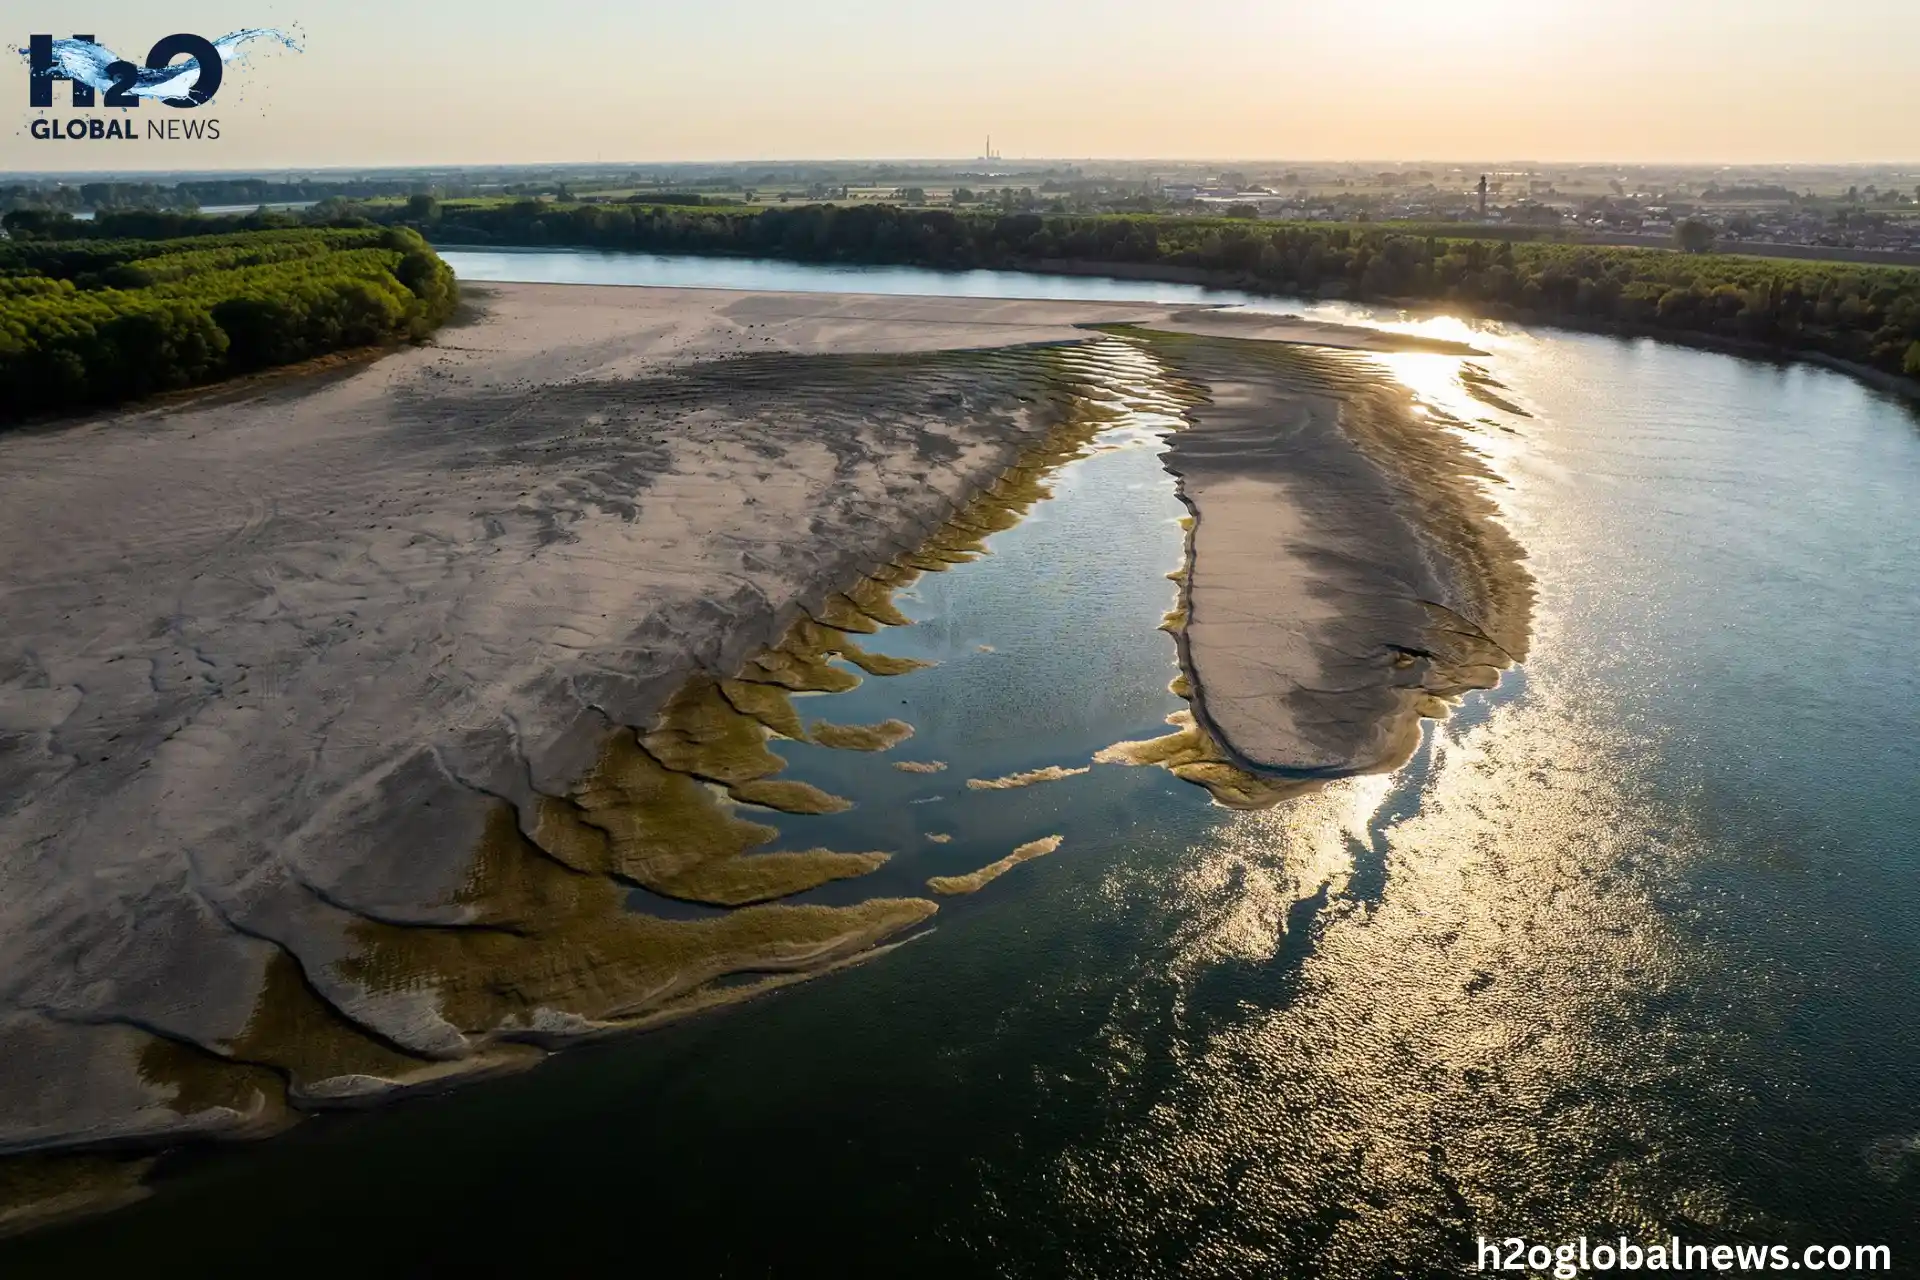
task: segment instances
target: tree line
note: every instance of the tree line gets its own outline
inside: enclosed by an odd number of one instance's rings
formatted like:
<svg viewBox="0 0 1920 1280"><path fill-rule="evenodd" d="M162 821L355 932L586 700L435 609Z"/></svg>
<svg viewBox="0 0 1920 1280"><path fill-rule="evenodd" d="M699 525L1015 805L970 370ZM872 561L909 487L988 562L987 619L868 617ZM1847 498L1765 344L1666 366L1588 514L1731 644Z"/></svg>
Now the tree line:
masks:
<svg viewBox="0 0 1920 1280"><path fill-rule="evenodd" d="M1203 273L1210 282L1262 292L1389 302L1445 302L1485 316L1742 340L1787 353L1818 353L1920 378L1920 270L1566 243L1547 238L1496 241L1452 237L1421 227L1267 223L1248 219L913 210L884 205L696 209L645 204L567 204L527 200L484 204L440 203L428 228L437 243L578 246L670 253L755 256L804 261L915 265L946 269L1047 269L1065 262L1183 268Z"/></svg>
<svg viewBox="0 0 1920 1280"><path fill-rule="evenodd" d="M87 240L15 238L0 242L0 419L123 400L299 360L341 349L426 336L450 315L458 299L453 273L418 234L407 227L298 227L233 231L234 220L204 219L216 226L199 235L164 240L113 236L111 225Z"/></svg>

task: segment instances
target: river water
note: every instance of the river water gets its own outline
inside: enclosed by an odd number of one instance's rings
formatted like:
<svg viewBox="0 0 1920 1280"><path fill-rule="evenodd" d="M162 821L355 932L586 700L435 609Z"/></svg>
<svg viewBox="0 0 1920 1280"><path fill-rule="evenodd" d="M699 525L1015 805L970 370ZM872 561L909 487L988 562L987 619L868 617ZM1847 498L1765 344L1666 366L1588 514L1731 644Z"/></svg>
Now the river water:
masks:
<svg viewBox="0 0 1920 1280"><path fill-rule="evenodd" d="M942 908L934 931L871 963L658 1033L571 1050L526 1075L362 1115L325 1118L263 1145L176 1160L153 1199L118 1214L10 1244L0 1266L71 1273L189 1250L203 1267L302 1265L407 1272L596 1263L685 1274L1432 1275L1471 1269L1477 1238L1665 1240L1889 1244L1897 1271L1920 1258L1920 850L1920 673L1920 416L1841 375L1630 341L1261 302L1473 339L1523 417L1472 399L1453 356L1385 356L1389 370L1466 427L1505 482L1498 495L1541 587L1531 660L1437 727L1397 775L1346 781L1272 812L1231 813L1160 771L1109 766L1026 790L969 792L960 780L1086 762L1101 746L1162 731L1174 648L1157 626L1172 601L1182 513L1156 454L1177 406L1144 350L1110 339L1086 357L1117 424L984 559L919 581L899 602L919 625L883 632L868 647L941 663L818 702L831 720L907 719L919 732L894 755L947 761L944 774L900 774L879 758L780 744L794 775L861 798L850 814L792 821L831 847L903 850L863 891L901 892L1055 833L1061 848ZM1234 302L1184 285L553 252L446 252L463 278Z"/></svg>

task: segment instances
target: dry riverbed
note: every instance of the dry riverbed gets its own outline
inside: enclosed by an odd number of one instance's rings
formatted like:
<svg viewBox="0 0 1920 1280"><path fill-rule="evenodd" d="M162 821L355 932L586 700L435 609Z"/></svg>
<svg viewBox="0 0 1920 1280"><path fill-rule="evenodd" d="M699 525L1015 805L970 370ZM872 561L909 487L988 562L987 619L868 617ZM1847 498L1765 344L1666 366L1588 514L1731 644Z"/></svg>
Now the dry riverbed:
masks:
<svg viewBox="0 0 1920 1280"><path fill-rule="evenodd" d="M965 560L1045 493L1044 474L1091 438L1069 347L1125 325L1189 387L1187 420L1168 458L1196 515L1177 628L1195 706L1192 722L1127 761L1169 765L1229 803L1272 803L1305 780L1395 764L1418 721L1524 652L1529 593L1516 545L1492 519L1472 457L1364 359L1324 349L1407 350L1394 335L1140 305L496 285L436 344L334 374L272 382L0 438L0 533L9 626L0 647L0 1155L112 1148L117 1155L15 1163L0 1181L0 1222L124 1200L145 1168L138 1153L189 1138L270 1133L300 1108L352 1105L464 1076L521 1068L567 1040L660 1021L873 955L935 914L931 898L876 898L846 907L784 905L784 896L881 866L887 849L770 849L754 808L818 814L849 803L779 774L771 737L868 752L901 744L911 726L804 723L790 697L896 671L857 637L900 622L889 593L912 576ZM725 910L681 920L628 909L633 888Z"/></svg>

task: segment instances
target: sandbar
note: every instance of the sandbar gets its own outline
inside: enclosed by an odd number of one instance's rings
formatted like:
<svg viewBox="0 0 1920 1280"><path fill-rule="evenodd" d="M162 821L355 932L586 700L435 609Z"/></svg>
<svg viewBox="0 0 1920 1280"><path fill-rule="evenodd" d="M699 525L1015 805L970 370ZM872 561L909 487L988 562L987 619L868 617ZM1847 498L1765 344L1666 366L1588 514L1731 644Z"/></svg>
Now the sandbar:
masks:
<svg viewBox="0 0 1920 1280"><path fill-rule="evenodd" d="M841 909L766 900L879 867L886 851L750 851L770 828L717 810L706 786L743 805L825 813L848 802L774 773L782 738L877 750L903 739L907 725L804 727L783 693L835 690L888 677L926 664L864 651L845 634L905 622L886 597L887 573L964 563L1043 490L1035 450L1056 461L1065 393L1050 348L1126 328L1197 389L1166 458L1194 515L1176 630L1197 742L1159 752L1199 780L1229 766L1284 779L1356 772L1402 756L1418 717L1524 655L1530 586L1464 452L1409 412L1405 391L1329 347L1434 349L1292 319L1126 304L493 284L431 345L310 377L271 379L0 436L0 543L9 625L0 643L0 1156L113 1143L126 1150L274 1131L295 1107L343 1105L518 1065L553 1045L741 998L727 975L821 973L895 941L937 909L926 899L873 899ZM706 850L653 840L648 796L669 789L702 818ZM675 922L626 908L634 887L729 908L713 919ZM1058 844L1056 836L933 889L961 893ZM1075 775L1077 766L985 782L998 787Z"/></svg>
<svg viewBox="0 0 1920 1280"><path fill-rule="evenodd" d="M1198 728L1230 764L1283 779L1330 778L1396 767L1416 746L1420 718L1445 712L1450 698L1497 683L1500 670L1525 658L1533 595L1522 549L1500 520L1486 488L1497 479L1482 460L1369 358L1346 352L1258 341L1155 339L1162 358L1210 391L1171 440L1165 459L1192 514L1180 605L1171 616Z"/></svg>
<svg viewBox="0 0 1920 1280"><path fill-rule="evenodd" d="M271 973L288 964L319 1022L392 1048L393 1077L443 1074L487 1062L502 1032L449 1012L474 975L429 973L427 935L478 941L506 907L476 892L476 858L503 807L531 840L546 806L592 772L618 728L645 730L689 676L772 678L806 689L819 661L789 647L781 673L741 667L812 616L855 623L890 606L849 596L863 573L907 556L1056 425L1059 396L1036 352L1157 310L1106 304L494 284L469 288L468 316L428 345L312 377L268 379L0 436L0 547L8 623L0 648L0 1153L250 1132L278 1114L274 1067L306 1080L305 1097L381 1089L379 1059L282 1062L321 1031L262 1037L258 1015ZM489 875L557 931L609 898L593 860ZM650 1008L637 989L526 1009L519 1022L547 1040ZM922 917L906 906L814 931L834 944L795 954L823 964ZM155 1066L159 1043L239 1079L245 1047L265 1084L204 1089ZM845 803L796 783L744 777L731 785L738 799L804 811ZM800 862L733 865L754 883L704 891L750 901ZM734 690L776 732L797 727L770 700ZM655 1004L684 995L685 981L636 962L633 982L659 971ZM854 660L884 674L916 665L862 653ZM726 955L689 965L724 973Z"/></svg>

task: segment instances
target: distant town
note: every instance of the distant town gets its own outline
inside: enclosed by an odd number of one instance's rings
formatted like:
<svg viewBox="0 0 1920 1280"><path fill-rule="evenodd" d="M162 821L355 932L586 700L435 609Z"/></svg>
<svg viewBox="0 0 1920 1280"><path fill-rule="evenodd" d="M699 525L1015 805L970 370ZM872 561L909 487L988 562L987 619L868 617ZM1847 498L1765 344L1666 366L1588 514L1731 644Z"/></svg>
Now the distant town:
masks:
<svg viewBox="0 0 1920 1280"><path fill-rule="evenodd" d="M1325 163L1245 162L1231 166L1182 162L1007 160L989 145L974 161L759 163L448 168L138 175L23 175L0 187L0 212L39 208L85 218L101 211L130 208L229 212L400 201L419 194L445 199L529 198L594 202L647 200L761 204L798 202L889 203L920 207L997 208L1011 212L1184 214L1317 222L1443 225L1458 231L1562 237L1608 244L1691 247L1793 256L1920 264L1920 166L1660 166L1512 163Z"/></svg>

